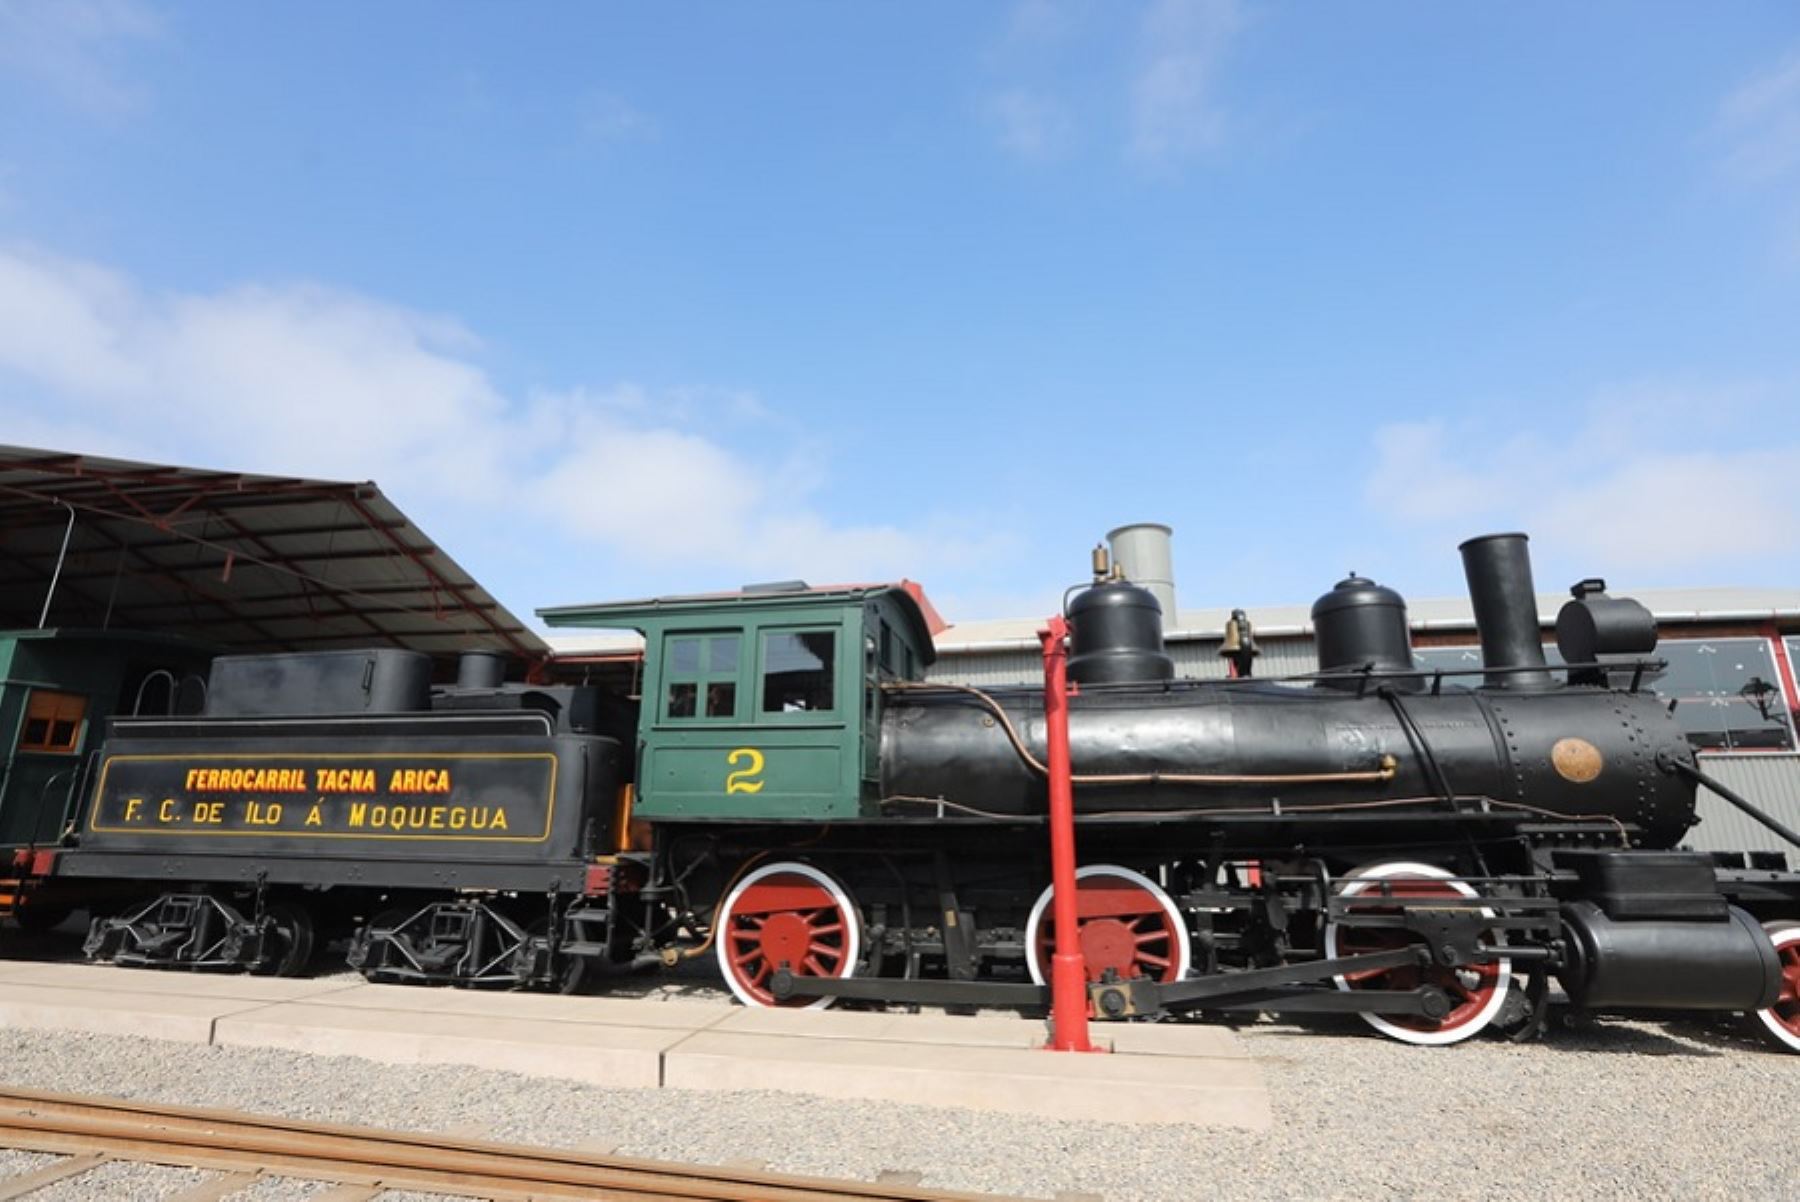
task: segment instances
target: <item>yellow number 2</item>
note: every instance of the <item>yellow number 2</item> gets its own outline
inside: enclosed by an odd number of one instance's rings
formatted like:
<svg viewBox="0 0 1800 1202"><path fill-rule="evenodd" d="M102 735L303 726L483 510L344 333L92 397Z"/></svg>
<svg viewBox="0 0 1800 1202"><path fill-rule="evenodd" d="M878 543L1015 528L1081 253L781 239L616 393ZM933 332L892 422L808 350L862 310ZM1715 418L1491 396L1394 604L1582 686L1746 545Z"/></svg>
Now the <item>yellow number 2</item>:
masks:
<svg viewBox="0 0 1800 1202"><path fill-rule="evenodd" d="M744 765L726 776L726 794L737 793L757 794L763 789L764 782L759 778L764 770L765 758L761 751L750 748L737 748L728 753L727 762L731 766Z"/></svg>

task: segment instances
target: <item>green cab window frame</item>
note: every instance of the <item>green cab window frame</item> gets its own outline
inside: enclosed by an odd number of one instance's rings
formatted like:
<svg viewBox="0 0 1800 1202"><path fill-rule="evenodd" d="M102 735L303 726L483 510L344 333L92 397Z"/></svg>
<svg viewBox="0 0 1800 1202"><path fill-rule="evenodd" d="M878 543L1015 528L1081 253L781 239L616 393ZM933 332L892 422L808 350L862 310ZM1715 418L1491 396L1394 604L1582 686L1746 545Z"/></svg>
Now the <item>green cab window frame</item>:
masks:
<svg viewBox="0 0 1800 1202"><path fill-rule="evenodd" d="M785 627L768 626L757 631L756 717L760 721L788 719L809 720L824 716L837 717L840 713L842 685L838 659L840 630L836 627L801 626Z"/></svg>
<svg viewBox="0 0 1800 1202"><path fill-rule="evenodd" d="M745 634L742 630L671 630L662 635L660 695L656 702L659 722L729 723L737 720Z"/></svg>

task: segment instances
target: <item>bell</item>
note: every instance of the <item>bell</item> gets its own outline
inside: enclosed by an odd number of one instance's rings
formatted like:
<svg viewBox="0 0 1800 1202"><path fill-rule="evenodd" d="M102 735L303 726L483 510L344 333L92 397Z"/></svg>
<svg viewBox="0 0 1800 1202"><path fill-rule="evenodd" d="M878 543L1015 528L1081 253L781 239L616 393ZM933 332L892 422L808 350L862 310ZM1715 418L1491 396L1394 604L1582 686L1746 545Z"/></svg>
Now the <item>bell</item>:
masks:
<svg viewBox="0 0 1800 1202"><path fill-rule="evenodd" d="M1243 609L1234 609L1225 627L1223 639L1219 651L1220 656L1228 660L1230 666L1229 673L1234 678L1247 678L1252 675L1254 659L1261 652L1255 643L1253 625Z"/></svg>
<svg viewBox="0 0 1800 1202"><path fill-rule="evenodd" d="M1234 609L1225 627L1223 640L1219 651L1220 657L1255 656L1260 654L1260 649L1255 645L1253 627L1244 610Z"/></svg>

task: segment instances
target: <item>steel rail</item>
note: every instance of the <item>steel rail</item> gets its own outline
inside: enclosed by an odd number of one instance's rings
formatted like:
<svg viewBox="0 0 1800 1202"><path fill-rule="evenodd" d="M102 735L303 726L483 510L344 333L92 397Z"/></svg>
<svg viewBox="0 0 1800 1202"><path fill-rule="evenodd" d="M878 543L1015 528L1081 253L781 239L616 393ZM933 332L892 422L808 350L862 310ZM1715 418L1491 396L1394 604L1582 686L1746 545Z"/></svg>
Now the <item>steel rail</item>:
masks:
<svg viewBox="0 0 1800 1202"><path fill-rule="evenodd" d="M537 1199L581 1199L634 1202L1002 1202L997 1196L932 1190L910 1185L829 1180L718 1166L700 1166L298 1120L236 1112L2 1087L0 1091L0 1146L79 1156L97 1154L107 1158L294 1177L384 1189L422 1191L509 1202Z"/></svg>

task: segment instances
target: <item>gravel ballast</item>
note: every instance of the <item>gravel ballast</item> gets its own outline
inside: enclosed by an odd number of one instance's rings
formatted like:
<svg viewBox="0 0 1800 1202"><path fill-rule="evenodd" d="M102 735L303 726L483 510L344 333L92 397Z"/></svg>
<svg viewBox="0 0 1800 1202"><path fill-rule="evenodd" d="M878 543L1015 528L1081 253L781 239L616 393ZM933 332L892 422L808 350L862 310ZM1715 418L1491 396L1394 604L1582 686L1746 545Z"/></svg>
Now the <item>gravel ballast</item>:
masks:
<svg viewBox="0 0 1800 1202"><path fill-rule="evenodd" d="M421 1130L450 1130L505 1141L605 1147L625 1155L703 1163L762 1161L774 1170L868 1179L885 1170L921 1172L924 1185L1048 1198L1060 1192L1094 1194L1113 1202L1210 1199L1627 1197L1631 1198L1800 1197L1800 1154L1790 1132L1800 1101L1800 1059L1772 1053L1723 1024L1610 1022L1524 1046L1485 1040L1447 1049L1412 1048L1365 1034L1353 1020L1307 1026L1269 1020L1242 1028L1242 1039L1267 1073L1276 1126L1266 1133L1178 1126L1090 1125L880 1103L854 1103L775 1093L731 1094L612 1089L463 1068L385 1066L355 1059L28 1031L0 1031L0 1071L10 1084ZM54 1202L153 1196L163 1170L121 1166L103 1186L58 1186ZM272 1182L251 1196L261 1200L305 1195ZM20 1172L38 1162L0 1159L0 1172Z"/></svg>

